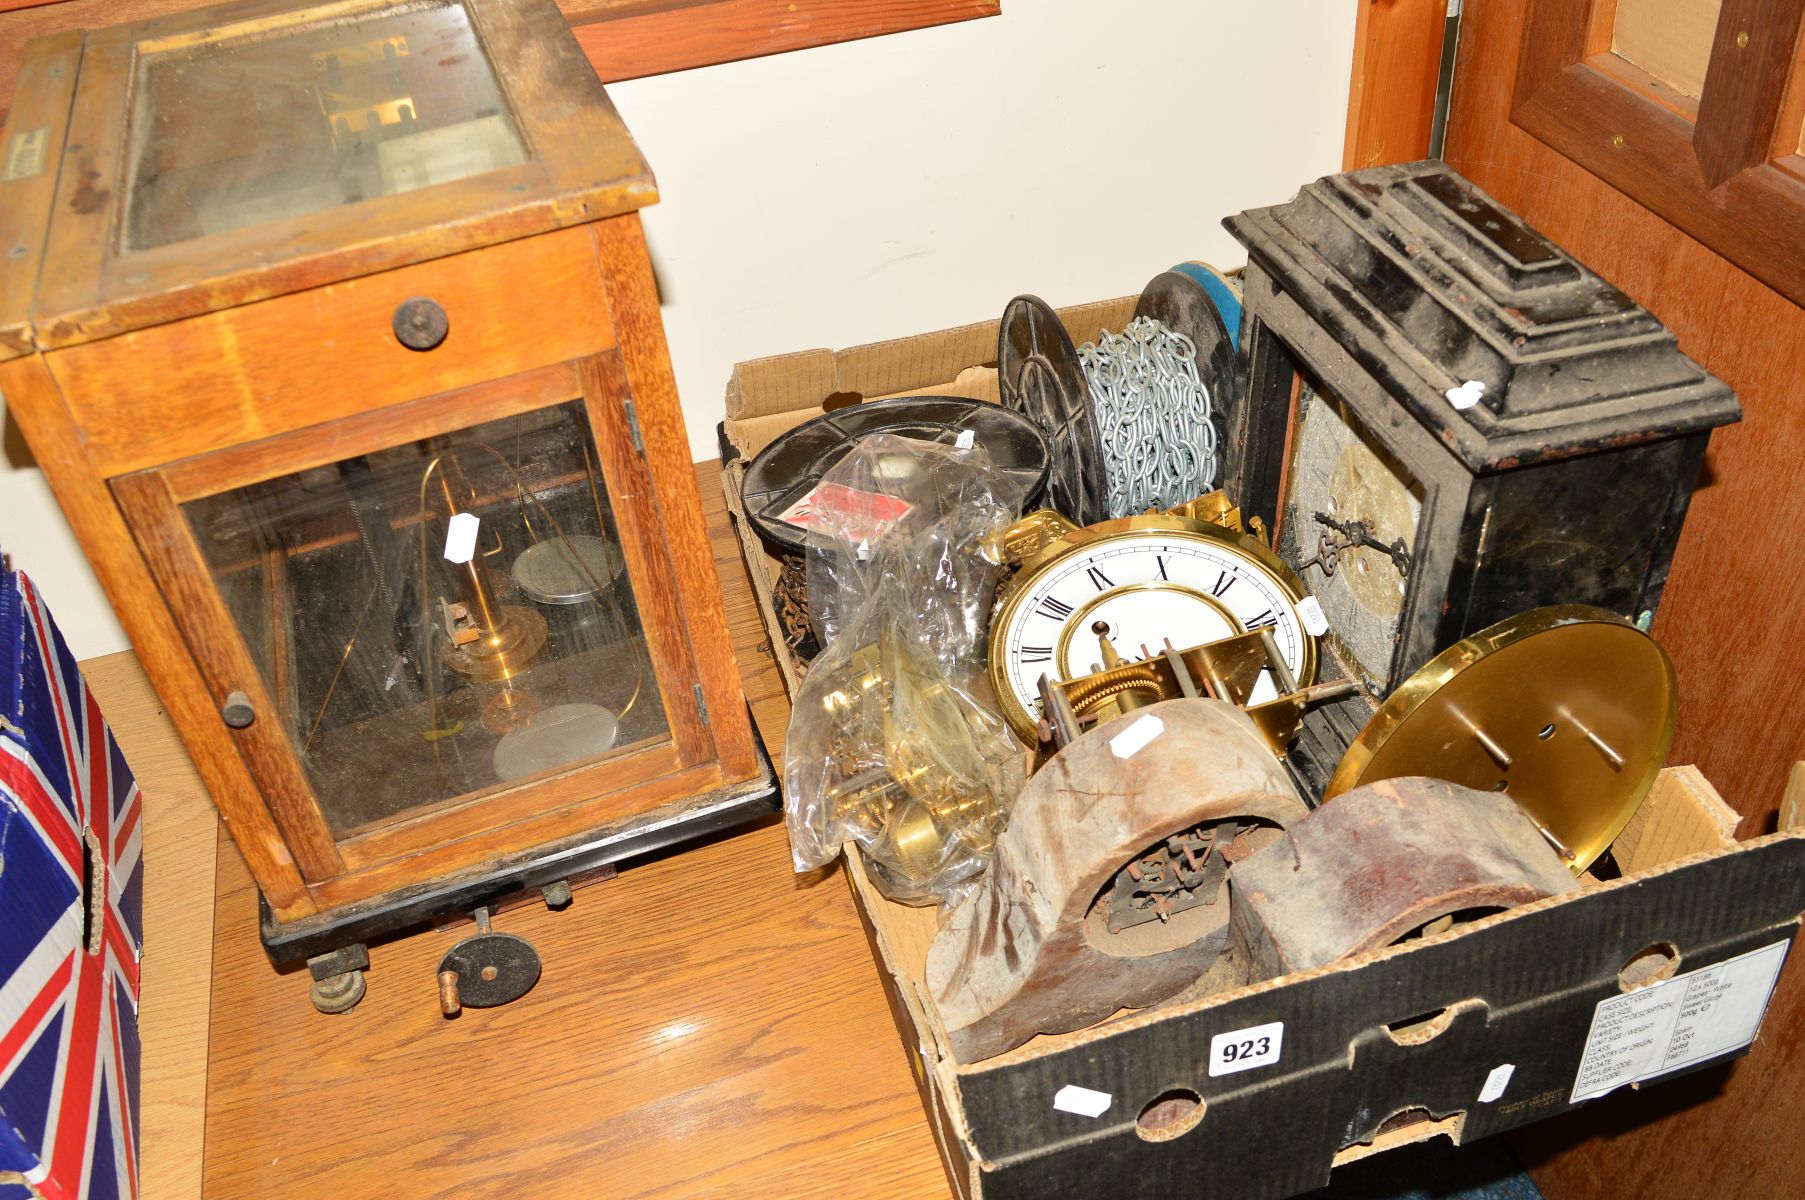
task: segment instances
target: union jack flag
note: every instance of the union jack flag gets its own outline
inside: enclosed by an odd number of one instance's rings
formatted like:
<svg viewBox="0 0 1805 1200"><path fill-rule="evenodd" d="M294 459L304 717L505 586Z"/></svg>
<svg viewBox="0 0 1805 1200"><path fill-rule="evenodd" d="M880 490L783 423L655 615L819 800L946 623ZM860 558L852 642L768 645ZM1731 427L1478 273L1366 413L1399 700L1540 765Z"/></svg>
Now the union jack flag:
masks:
<svg viewBox="0 0 1805 1200"><path fill-rule="evenodd" d="M21 574L0 571L0 820L0 1200L33 1195L49 1200L135 1200L137 1193L139 1047L137 1020L141 926L141 808L138 788L69 650L30 582Z"/></svg>

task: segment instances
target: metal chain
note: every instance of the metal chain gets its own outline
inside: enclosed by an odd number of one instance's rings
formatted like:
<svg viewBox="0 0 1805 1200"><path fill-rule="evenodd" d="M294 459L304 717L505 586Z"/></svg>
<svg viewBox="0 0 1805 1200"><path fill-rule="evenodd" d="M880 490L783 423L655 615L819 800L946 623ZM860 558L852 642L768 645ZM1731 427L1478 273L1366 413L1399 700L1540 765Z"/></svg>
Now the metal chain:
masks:
<svg viewBox="0 0 1805 1200"><path fill-rule="evenodd" d="M1101 332L1098 341L1079 346L1078 353L1088 384L1105 462L1107 508L1111 518L1173 507L1213 489L1217 468L1217 435L1213 424L1211 396L1199 377L1194 342L1149 317L1134 319L1122 333Z"/></svg>

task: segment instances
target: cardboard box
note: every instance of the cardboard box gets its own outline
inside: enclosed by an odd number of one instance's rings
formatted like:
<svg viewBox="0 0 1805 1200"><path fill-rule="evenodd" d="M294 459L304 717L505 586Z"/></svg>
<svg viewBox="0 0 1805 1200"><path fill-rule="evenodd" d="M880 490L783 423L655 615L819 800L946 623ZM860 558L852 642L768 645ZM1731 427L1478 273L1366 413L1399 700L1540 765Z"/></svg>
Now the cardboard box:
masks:
<svg viewBox="0 0 1805 1200"><path fill-rule="evenodd" d="M847 871L953 1185L966 1200L1030 1197L1287 1197L1326 1185L1332 1167L1438 1134L1463 1143L1570 1110L1612 1079L1599 1075L1638 1040L1657 1038L1643 1053L1676 1055L1675 1073L1746 1053L1805 902L1805 832L1793 830L1738 845L1731 836L1737 817L1692 767L1667 770L1615 850L1625 876L1382 951L1187 1004L1149 1009L1076 1033L1038 1037L1014 1051L971 1066L956 1065L922 976L935 914L883 900L856 860ZM1271 1037L1277 1054L1253 1069L1211 1075L1214 1048L1251 1036ZM1679 1012L1680 999L1722 1006L1728 1026L1702 1024L1696 1015L1680 1029L1637 1031ZM1067 1087L1081 1088L1108 1106L1095 1118L1055 1107ZM1151 1136L1138 1118L1162 1101L1179 1107L1179 1123ZM1622 996L1629 1013L1599 1007ZM1579 1068L1593 1046L1583 1088Z"/></svg>
<svg viewBox="0 0 1805 1200"><path fill-rule="evenodd" d="M787 689L793 697L802 677L802 665L786 652L771 594L781 570L781 558L759 539L740 502L740 487L748 462L779 435L831 409L865 401L914 394L949 395L997 402L1000 398L996 368L998 323L984 322L958 328L837 351L809 350L736 364L729 380L720 437L723 467L722 484L757 601ZM1121 329L1132 318L1138 296L1057 310L1075 344L1094 340L1102 329Z"/></svg>
<svg viewBox="0 0 1805 1200"><path fill-rule="evenodd" d="M137 1022L141 944L142 836L139 790L72 656L31 584L24 576L0 570L0 835L0 1198L128 1197L137 1195L139 1042Z"/></svg>
<svg viewBox="0 0 1805 1200"><path fill-rule="evenodd" d="M952 1185L964 1199L1207 1196L1215 1200L1292 1196L1327 1184L1332 1167L1435 1135L1464 1143L1569 1110L1616 1087L1667 1077L1747 1052L1805 906L1805 830L1792 829L1740 844L1732 836L1738 818L1694 768L1669 768L1613 849L1624 875L1423 939L1196 1001L1129 1013L1079 1033L1042 1036L984 1063L957 1065L923 977L936 914L884 900L855 858L846 871ZM822 349L740 364L732 374L723 426L724 488L779 666L793 696L803 671L784 648L770 597L781 563L757 538L738 503L744 461L776 436L833 405L914 392L996 399L995 324L983 324L832 353ZM1135 303L1129 298L1060 311L1076 342L1127 323ZM1250 1043L1263 1047L1232 1070L1224 1048Z"/></svg>

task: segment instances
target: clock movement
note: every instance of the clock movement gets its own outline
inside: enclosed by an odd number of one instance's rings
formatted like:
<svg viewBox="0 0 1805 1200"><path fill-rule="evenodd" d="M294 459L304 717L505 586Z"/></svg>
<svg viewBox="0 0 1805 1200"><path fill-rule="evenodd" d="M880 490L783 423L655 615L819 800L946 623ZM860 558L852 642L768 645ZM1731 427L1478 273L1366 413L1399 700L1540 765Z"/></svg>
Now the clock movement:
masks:
<svg viewBox="0 0 1805 1200"><path fill-rule="evenodd" d="M1508 616L1549 604L1595 604L1645 628L1653 618L1712 428L1737 420L1741 411L1730 388L1684 355L1658 319L1441 163L1425 162L1332 175L1306 187L1290 203L1241 213L1224 224L1248 249L1241 344L1248 361L1247 402L1234 408L1226 491L1231 501L1275 530L1277 554L1297 573L1324 613L1323 676L1355 681L1355 694L1311 712L1288 761L1317 796L1380 700L1437 652Z"/></svg>
<svg viewBox="0 0 1805 1200"><path fill-rule="evenodd" d="M1268 629L1292 683L1308 684L1316 674L1316 611L1293 572L1254 537L1241 530L1239 515L1214 494L1179 509L1077 526L1050 509L1030 514L1002 534L1003 553L1021 565L1001 596L990 633L990 678L1004 716L1023 742L1035 744L1040 711L1039 680L1073 680L1100 668L1099 657L1146 658L1153 648L1171 644L1186 646ZM1263 676L1250 697L1255 703L1277 697L1281 681Z"/></svg>

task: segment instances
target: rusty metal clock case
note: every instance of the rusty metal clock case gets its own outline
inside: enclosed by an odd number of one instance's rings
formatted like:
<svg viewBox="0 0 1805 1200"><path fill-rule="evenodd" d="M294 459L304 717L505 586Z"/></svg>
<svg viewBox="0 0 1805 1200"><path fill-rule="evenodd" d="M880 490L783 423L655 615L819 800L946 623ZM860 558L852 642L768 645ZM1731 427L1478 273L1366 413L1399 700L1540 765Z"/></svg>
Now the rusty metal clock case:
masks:
<svg viewBox="0 0 1805 1200"><path fill-rule="evenodd" d="M1544 604L1592 603L1646 624L1658 602L1711 429L1740 417L1732 390L1682 354L1659 320L1441 163L1423 162L1325 177L1282 205L1243 212L1224 223L1249 251L1242 336L1249 372L1248 397L1230 434L1229 498L1279 531L1279 551L1318 597L1328 618L1324 674L1358 678L1366 693L1308 717L1291 760L1315 793L1380 698L1439 650L1505 617Z"/></svg>

